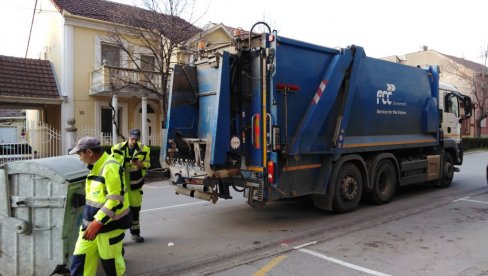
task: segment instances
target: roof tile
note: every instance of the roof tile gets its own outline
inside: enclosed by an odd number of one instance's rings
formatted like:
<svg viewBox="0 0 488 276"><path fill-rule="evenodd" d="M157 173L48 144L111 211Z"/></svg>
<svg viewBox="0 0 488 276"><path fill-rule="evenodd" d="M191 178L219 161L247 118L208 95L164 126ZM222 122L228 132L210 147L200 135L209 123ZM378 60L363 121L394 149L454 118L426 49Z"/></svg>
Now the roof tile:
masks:
<svg viewBox="0 0 488 276"><path fill-rule="evenodd" d="M27 59L0 55L0 96L28 97L47 98L59 98L59 94L57 88L54 75L49 61L45 60Z"/></svg>
<svg viewBox="0 0 488 276"><path fill-rule="evenodd" d="M484 66L481 64L474 62L461 58L450 55L445 54L441 53L443 55L447 57L455 62L464 66L476 72L486 71L488 68L485 66Z"/></svg>
<svg viewBox="0 0 488 276"><path fill-rule="evenodd" d="M74 15L100 20L148 29L157 29L168 38L175 40L185 40L201 31L201 30L190 23L176 16L171 16L160 13L154 11L114 2L103 0L51 0L60 13L66 11ZM168 28L168 26L174 26L178 26L177 34L165 33L175 28Z"/></svg>

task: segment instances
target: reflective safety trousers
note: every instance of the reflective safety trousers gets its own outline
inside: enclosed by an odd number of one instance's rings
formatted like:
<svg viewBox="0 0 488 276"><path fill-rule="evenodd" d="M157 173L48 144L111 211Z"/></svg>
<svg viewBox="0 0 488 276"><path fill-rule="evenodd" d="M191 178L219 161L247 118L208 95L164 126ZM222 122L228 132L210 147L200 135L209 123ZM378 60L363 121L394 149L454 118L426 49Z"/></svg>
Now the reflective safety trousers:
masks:
<svg viewBox="0 0 488 276"><path fill-rule="evenodd" d="M106 276L117 276L126 275L126 268L123 256L123 247L124 229L117 229L106 233L99 233L94 240L90 241L83 239L83 231L80 231L74 252L70 271L72 276L95 276L97 271L98 263L99 258Z"/></svg>

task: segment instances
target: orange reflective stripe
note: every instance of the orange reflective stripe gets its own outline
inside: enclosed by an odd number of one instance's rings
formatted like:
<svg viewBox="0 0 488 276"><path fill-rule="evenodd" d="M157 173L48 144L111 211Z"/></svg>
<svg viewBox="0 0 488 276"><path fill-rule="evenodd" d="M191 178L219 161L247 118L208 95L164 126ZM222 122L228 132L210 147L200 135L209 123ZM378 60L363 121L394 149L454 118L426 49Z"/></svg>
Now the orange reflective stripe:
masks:
<svg viewBox="0 0 488 276"><path fill-rule="evenodd" d="M254 145L256 149L259 149L261 147L260 144L260 137L261 139L260 130L260 115L258 114L256 114L254 118L253 126L254 130Z"/></svg>

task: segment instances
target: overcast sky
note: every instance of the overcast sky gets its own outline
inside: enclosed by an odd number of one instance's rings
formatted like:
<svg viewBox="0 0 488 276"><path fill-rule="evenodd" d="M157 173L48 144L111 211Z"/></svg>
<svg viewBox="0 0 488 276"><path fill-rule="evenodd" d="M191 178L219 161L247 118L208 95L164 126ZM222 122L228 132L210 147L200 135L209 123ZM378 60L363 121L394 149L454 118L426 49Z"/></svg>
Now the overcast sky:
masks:
<svg viewBox="0 0 488 276"><path fill-rule="evenodd" d="M457 1L453 0L352 0L345 1L313 0L292 1L288 0L248 0L244 1L226 0L197 0L196 14L204 16L195 24L200 27L209 22L221 23L234 27L240 27L249 30L256 21L265 21L282 36L310 42L329 47L344 47L354 44L364 47L368 56L381 57L392 55L401 55L422 50L423 45L440 52L481 63L481 52L487 49L488 41L488 1L472 0ZM0 7L0 26L3 39L0 45L0 54L24 57L33 9L35 0L2 0ZM133 3L134 0L118 0L118 2Z"/></svg>

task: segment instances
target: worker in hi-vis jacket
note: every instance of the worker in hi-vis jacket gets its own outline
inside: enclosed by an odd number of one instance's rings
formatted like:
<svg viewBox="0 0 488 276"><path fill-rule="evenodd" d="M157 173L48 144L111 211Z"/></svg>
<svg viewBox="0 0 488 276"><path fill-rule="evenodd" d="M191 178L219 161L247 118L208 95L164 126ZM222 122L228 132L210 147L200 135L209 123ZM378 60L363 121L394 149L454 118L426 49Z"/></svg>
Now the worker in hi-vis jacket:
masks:
<svg viewBox="0 0 488 276"><path fill-rule="evenodd" d="M112 155L124 168L126 184L129 183L129 187L128 191L129 197L129 202L132 215L132 223L130 230L132 240L139 243L144 242L144 238L140 234L140 213L142 202L143 193L142 188L147 171L150 166L150 147L139 142L141 134L140 129L130 129L128 140L114 145L111 150Z"/></svg>
<svg viewBox="0 0 488 276"><path fill-rule="evenodd" d="M126 275L125 262L123 256L123 241L126 229L131 226L131 218L128 195L125 191L127 186L123 180L123 169L118 162L105 152L98 139L94 137L82 137L68 154L78 154L81 161L88 165L89 173L86 178L85 189L85 204L82 219L82 223L78 238L74 249L70 273L75 276L88 275L96 275L99 258L106 275Z"/></svg>

